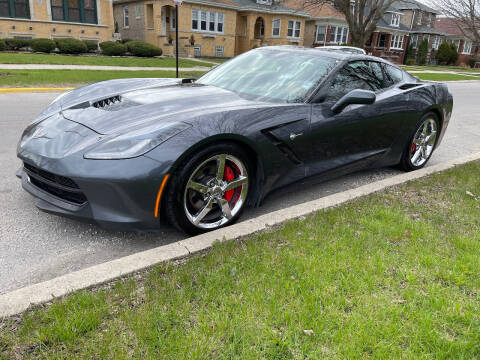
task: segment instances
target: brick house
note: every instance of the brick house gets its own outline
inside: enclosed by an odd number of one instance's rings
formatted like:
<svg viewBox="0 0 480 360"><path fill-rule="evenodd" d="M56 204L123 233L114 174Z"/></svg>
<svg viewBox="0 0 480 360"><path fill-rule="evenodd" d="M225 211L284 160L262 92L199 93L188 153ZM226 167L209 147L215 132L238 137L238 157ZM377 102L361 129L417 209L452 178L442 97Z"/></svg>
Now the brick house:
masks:
<svg viewBox="0 0 480 360"><path fill-rule="evenodd" d="M435 27L440 31L441 31L445 34L445 38L447 42L455 44L459 55L456 65L461 66L469 66L470 61L473 57L478 55L480 50L478 46L474 46L471 40L465 36L462 32L458 27L454 19L450 18L438 18L435 23Z"/></svg>
<svg viewBox="0 0 480 360"><path fill-rule="evenodd" d="M185 0L179 8L179 56L190 56L232 57L255 47L261 46L287 44L303 45L305 22L309 15L303 12L298 12L280 4L267 0ZM114 0L113 4L115 21L118 22L120 32L123 38L146 41L162 48L165 55L174 55L175 29L177 22L175 18L175 8L172 0L162 0L158 1L146 0L137 1L125 0Z"/></svg>
<svg viewBox="0 0 480 360"><path fill-rule="evenodd" d="M0 38L20 38L24 39L41 38L73 38L100 42L112 39L114 29L113 24L113 13L111 0L0 0Z"/></svg>

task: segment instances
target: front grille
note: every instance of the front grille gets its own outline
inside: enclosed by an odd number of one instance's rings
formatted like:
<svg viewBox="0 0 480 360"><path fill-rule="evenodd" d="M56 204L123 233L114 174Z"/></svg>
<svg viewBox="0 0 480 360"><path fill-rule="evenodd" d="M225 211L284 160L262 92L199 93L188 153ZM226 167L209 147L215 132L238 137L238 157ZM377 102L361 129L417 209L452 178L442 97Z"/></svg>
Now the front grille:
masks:
<svg viewBox="0 0 480 360"><path fill-rule="evenodd" d="M76 183L70 178L54 174L26 163L24 163L24 168L29 177L31 184L41 189L50 194L66 201L80 205L88 201L85 196L81 191Z"/></svg>

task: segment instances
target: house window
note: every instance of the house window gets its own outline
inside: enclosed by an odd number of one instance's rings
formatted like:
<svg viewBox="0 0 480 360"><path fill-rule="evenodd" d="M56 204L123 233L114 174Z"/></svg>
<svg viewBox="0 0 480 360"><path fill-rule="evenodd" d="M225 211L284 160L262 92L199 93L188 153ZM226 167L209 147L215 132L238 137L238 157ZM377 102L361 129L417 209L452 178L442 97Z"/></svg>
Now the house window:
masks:
<svg viewBox="0 0 480 360"><path fill-rule="evenodd" d="M52 19L55 20L72 22L91 23L97 24L96 1L94 0L52 0L51 5L52 15ZM125 8L127 8L127 18L128 16L128 9L126 6L124 9L124 15L125 13Z"/></svg>
<svg viewBox="0 0 480 360"><path fill-rule="evenodd" d="M129 17L128 6L125 6L123 9L123 26L124 28L128 28L129 26Z"/></svg>
<svg viewBox="0 0 480 360"><path fill-rule="evenodd" d="M423 18L423 14L424 13L420 12L419 11L417 21L417 25L421 25L422 23Z"/></svg>
<svg viewBox="0 0 480 360"><path fill-rule="evenodd" d="M418 45L418 35L412 35L411 37L411 41L410 41L412 45L413 48L416 49Z"/></svg>
<svg viewBox="0 0 480 360"><path fill-rule="evenodd" d="M194 9L192 11L192 30L214 32L223 33L224 27L224 13L207 11L203 11Z"/></svg>
<svg viewBox="0 0 480 360"><path fill-rule="evenodd" d="M382 34L379 35L378 42L377 46L380 48L385 48L387 43L387 34L382 33Z"/></svg>
<svg viewBox="0 0 480 360"><path fill-rule="evenodd" d="M439 47L441 42L441 38L440 36L436 36L435 35L434 40L432 44L432 49L437 50Z"/></svg>
<svg viewBox="0 0 480 360"><path fill-rule="evenodd" d="M0 0L0 17L21 18L30 18L29 5L29 0Z"/></svg>
<svg viewBox="0 0 480 360"><path fill-rule="evenodd" d="M319 43L325 43L326 39L326 26L317 26L316 37L316 42Z"/></svg>
<svg viewBox="0 0 480 360"><path fill-rule="evenodd" d="M400 14L398 14L392 13L391 22L391 26L399 27L400 21Z"/></svg>
<svg viewBox="0 0 480 360"><path fill-rule="evenodd" d="M141 17L141 6L140 4L136 4L135 9L135 11L136 19L140 19Z"/></svg>
<svg viewBox="0 0 480 360"><path fill-rule="evenodd" d="M280 36L281 19L273 19L272 24L272 36L276 37Z"/></svg>
<svg viewBox="0 0 480 360"><path fill-rule="evenodd" d="M346 44L348 40L348 31L349 33L348 27L344 27L332 26L331 29L330 39L330 43L341 44Z"/></svg>
<svg viewBox="0 0 480 360"><path fill-rule="evenodd" d="M465 40L463 49L462 54L471 54L472 46L472 42L470 41L466 41Z"/></svg>
<svg viewBox="0 0 480 360"><path fill-rule="evenodd" d="M257 2L256 0L257 4L267 5L271 5L272 4L272 0L257 0Z"/></svg>
<svg viewBox="0 0 480 360"><path fill-rule="evenodd" d="M393 35L392 37L390 49L403 49L403 47L404 35Z"/></svg>
<svg viewBox="0 0 480 360"><path fill-rule="evenodd" d="M194 56L197 57L201 57L201 46L199 45L195 45L194 48Z"/></svg>
<svg viewBox="0 0 480 360"><path fill-rule="evenodd" d="M175 9L174 7L170 7L170 19L171 19L170 23L171 29L175 29L176 25L176 16Z"/></svg>
<svg viewBox="0 0 480 360"><path fill-rule="evenodd" d="M291 37L298 38L300 37L301 23L300 21L290 20L288 22L287 37Z"/></svg>
<svg viewBox="0 0 480 360"><path fill-rule="evenodd" d="M215 51L215 57L223 57L224 55L224 46L216 46Z"/></svg>
<svg viewBox="0 0 480 360"><path fill-rule="evenodd" d="M460 41L461 40L450 40L447 42L455 44L457 51L457 52L459 51Z"/></svg>

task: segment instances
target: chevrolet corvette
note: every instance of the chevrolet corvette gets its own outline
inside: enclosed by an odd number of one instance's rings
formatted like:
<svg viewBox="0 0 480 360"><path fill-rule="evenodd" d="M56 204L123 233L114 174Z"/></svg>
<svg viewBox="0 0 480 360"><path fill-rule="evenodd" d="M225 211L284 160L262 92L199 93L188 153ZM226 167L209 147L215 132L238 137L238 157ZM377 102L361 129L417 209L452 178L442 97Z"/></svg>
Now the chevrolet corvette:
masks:
<svg viewBox="0 0 480 360"><path fill-rule="evenodd" d="M142 231L160 229L160 218L191 235L227 226L236 221L246 207L259 206L266 195L285 185L313 176L324 179L368 168L399 166L407 171L423 168L445 134L452 112L453 98L445 84L421 81L396 66L382 59L365 55L288 46L273 46L257 48L234 58L213 69L198 79L119 79L90 84L61 95L25 129L18 144L17 154L23 164L17 173L24 189L36 198L36 206L45 212L93 222L107 228Z"/></svg>

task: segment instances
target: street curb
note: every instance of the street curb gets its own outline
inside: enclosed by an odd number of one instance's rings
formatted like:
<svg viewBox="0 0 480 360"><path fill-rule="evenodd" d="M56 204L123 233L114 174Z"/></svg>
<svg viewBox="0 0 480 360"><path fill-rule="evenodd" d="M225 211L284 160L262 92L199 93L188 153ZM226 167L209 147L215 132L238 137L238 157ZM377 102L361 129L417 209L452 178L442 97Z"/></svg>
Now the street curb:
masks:
<svg viewBox="0 0 480 360"><path fill-rule="evenodd" d="M31 305L47 302L77 290L92 287L152 266L162 262L178 259L208 249L216 242L230 240L252 234L289 220L308 215L314 212L336 206L357 198L377 192L390 187L450 169L456 166L480 159L480 152L466 157L424 168L417 171L402 174L356 188L269 213L231 226L145 251L134 254L58 277L47 281L22 288L0 296L0 318L14 315L23 312Z"/></svg>
<svg viewBox="0 0 480 360"><path fill-rule="evenodd" d="M53 92L64 91L73 90L74 88L69 87L67 88L0 88L0 94L5 93L16 93L35 92Z"/></svg>

